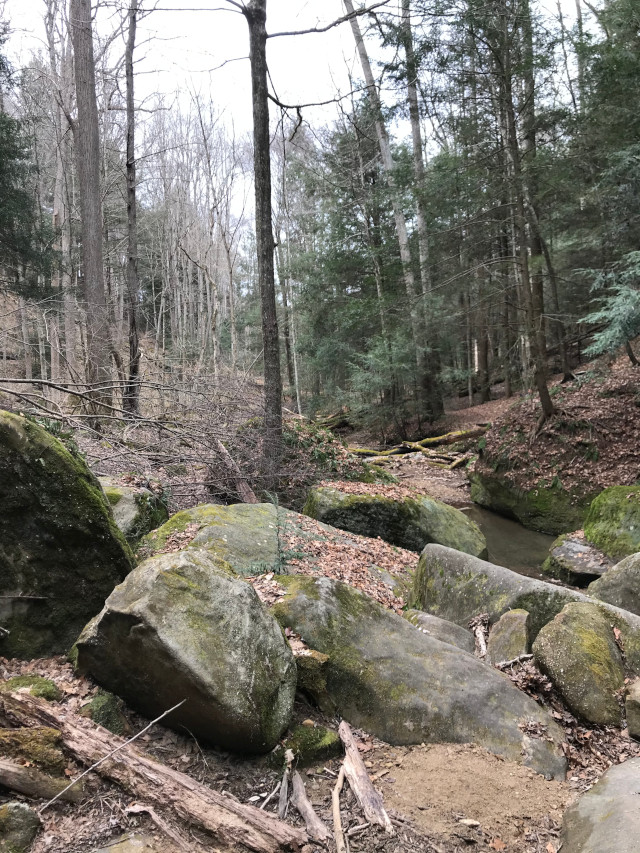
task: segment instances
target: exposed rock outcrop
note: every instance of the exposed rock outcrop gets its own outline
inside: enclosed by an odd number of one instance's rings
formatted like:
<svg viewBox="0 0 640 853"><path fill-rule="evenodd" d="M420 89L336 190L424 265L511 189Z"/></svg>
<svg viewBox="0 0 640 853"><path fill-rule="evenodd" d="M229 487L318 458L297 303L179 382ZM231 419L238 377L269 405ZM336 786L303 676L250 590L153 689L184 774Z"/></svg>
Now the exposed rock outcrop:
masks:
<svg viewBox="0 0 640 853"><path fill-rule="evenodd" d="M78 669L91 673L98 682L148 717L155 717L185 699L185 703L165 719L168 725L231 750L246 753L264 753L273 748L290 721L296 684L296 670L293 655L276 621L263 607L251 585L233 576L231 568L205 551L194 548L150 558L137 567L109 597L102 612L89 623L76 643Z"/></svg>
<svg viewBox="0 0 640 853"><path fill-rule="evenodd" d="M157 494L150 489L140 486L126 485L108 477L98 477L99 481L111 507L116 524L131 545L135 546L141 537L162 525L169 517L166 505Z"/></svg>
<svg viewBox="0 0 640 853"><path fill-rule="evenodd" d="M590 507L584 526L585 536L590 542L610 557L619 560L640 550L640 486L621 486L608 487L594 499Z"/></svg>
<svg viewBox="0 0 640 853"><path fill-rule="evenodd" d="M281 624L301 634L310 645L329 656L327 667L327 689L339 713L352 723L393 744L408 744L426 742L476 742L495 753L526 764L542 774L557 778L564 777L565 761L560 748L564 735L545 711L515 687L502 675L460 649L424 634L362 593L344 584L324 578L291 576L280 578L288 593L274 606L273 611ZM540 738L526 733L537 727L546 733Z"/></svg>
<svg viewBox="0 0 640 853"><path fill-rule="evenodd" d="M88 619L101 609L106 598L133 567L133 558L128 545L116 525L101 487L83 460L37 424L9 412L0 412L0 626L6 630L0 633L0 656L30 658L67 651Z"/></svg>
<svg viewBox="0 0 640 853"><path fill-rule="evenodd" d="M327 486L312 488L303 510L308 516L337 528L361 535L381 538L391 544L418 552L428 543L435 542L477 556L487 556L486 541L478 526L459 510L427 496L418 496L399 500L376 494L349 494Z"/></svg>

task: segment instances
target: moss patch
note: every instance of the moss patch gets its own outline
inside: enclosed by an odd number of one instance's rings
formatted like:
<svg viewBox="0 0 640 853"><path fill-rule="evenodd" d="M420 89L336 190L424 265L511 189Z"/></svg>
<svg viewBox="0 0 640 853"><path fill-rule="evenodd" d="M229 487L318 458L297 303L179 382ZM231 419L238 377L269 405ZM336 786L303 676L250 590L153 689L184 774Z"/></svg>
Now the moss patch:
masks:
<svg viewBox="0 0 640 853"><path fill-rule="evenodd" d="M316 762L328 760L341 754L342 750L341 740L336 732L322 726L317 725L313 726L300 725L295 727L280 746L270 754L269 763L276 768L284 764L286 750L291 749L296 757L299 766L307 766Z"/></svg>
<svg viewBox="0 0 640 853"><path fill-rule="evenodd" d="M584 526L586 538L611 558L620 559L640 551L640 486L612 486L604 491L593 500Z"/></svg>
<svg viewBox="0 0 640 853"><path fill-rule="evenodd" d="M58 774L62 774L66 765L64 756L60 748L61 742L60 732L55 729L44 727L34 727L36 728L0 729L0 754L29 761L33 763L44 770Z"/></svg>
<svg viewBox="0 0 640 853"><path fill-rule="evenodd" d="M101 726L105 728L114 734L121 735L129 730L129 726L127 721L122 712L124 702L113 694L103 690L99 690L94 698L80 710L81 715L88 717Z"/></svg>
<svg viewBox="0 0 640 853"><path fill-rule="evenodd" d="M28 688L31 695L50 701L60 701L61 697L61 693L57 686L53 681L39 676L25 675L12 678L5 682L0 683L0 692L10 692L18 690L22 688Z"/></svg>

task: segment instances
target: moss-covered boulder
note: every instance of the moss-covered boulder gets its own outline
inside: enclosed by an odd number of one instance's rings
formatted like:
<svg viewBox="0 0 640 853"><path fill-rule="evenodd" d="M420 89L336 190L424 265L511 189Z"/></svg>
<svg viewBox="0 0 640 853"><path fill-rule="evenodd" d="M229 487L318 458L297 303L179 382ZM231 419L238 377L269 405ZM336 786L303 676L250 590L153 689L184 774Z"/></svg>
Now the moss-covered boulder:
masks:
<svg viewBox="0 0 640 853"><path fill-rule="evenodd" d="M349 494L332 487L316 487L311 490L303 510L306 515L337 528L361 535L372 537L379 537L393 545L420 552L427 543L434 542L477 556L487 556L486 541L478 526L459 510L427 496L419 496L397 500L381 495L373 494L369 495Z"/></svg>
<svg viewBox="0 0 640 853"><path fill-rule="evenodd" d="M573 585L584 586L602 575L614 565L614 561L601 551L586 541L583 531L560 535L550 547L549 555L542 565L542 572L547 575Z"/></svg>
<svg viewBox="0 0 640 853"><path fill-rule="evenodd" d="M274 618L264 609L251 585L235 577L229 565L213 559L205 550L193 549L162 555L143 561L110 595L101 613L88 624L77 642L77 667L92 674L96 681L148 717L154 717L185 699L185 703L165 719L167 725L237 752L259 753L271 750L290 721L296 684L296 667L290 648Z"/></svg>
<svg viewBox="0 0 640 853"><path fill-rule="evenodd" d="M552 486L541 484L530 490L524 490L512 482L504 475L493 472L483 465L476 465L475 470L468 475L471 482L471 499L476 503L502 515L519 521L524 527L544 533L557 535L575 530L582 526L595 492L568 491L557 485Z"/></svg>
<svg viewBox="0 0 640 853"><path fill-rule="evenodd" d="M134 565L129 547L114 521L107 501L98 482L82 459L70 451L42 427L26 419L7 412L0 412L0 625L10 633L0 636L0 656L30 658L67 651L88 619L101 609L107 597Z"/></svg>
<svg viewBox="0 0 640 853"><path fill-rule="evenodd" d="M409 609L402 615L414 626L423 633L431 636L438 640L451 644L471 654L475 652L475 640L473 634L468 630L456 624L419 610Z"/></svg>
<svg viewBox="0 0 640 853"><path fill-rule="evenodd" d="M508 610L521 609L528 611L530 639L534 640L541 628L553 619L569 602L596 603L612 624L620 629L628 665L632 671L640 674L640 617L621 608L598 602L581 592L523 576L507 569L438 545L429 545L424 550L419 561L414 584L414 598L417 605L426 611L465 627L477 614L488 613L492 625Z"/></svg>
<svg viewBox="0 0 640 853"><path fill-rule="evenodd" d="M281 625L293 629L315 648L328 655L327 688L340 714L352 723L393 744L411 744L425 742L475 742L510 760L521 761L541 773L557 778L564 777L565 763L560 747L563 735L547 713L500 674L469 654L418 631L406 620L383 607L365 594L346 585L323 577L288 576L281 579L288 593L272 608ZM539 724L547 735L542 739L526 734L528 722Z"/></svg>
<svg viewBox="0 0 640 853"><path fill-rule="evenodd" d="M567 809L564 815L562 833L562 853L637 853L640 836L640 810L638 806L640 791L640 758L632 758L608 770L595 785Z"/></svg>
<svg viewBox="0 0 640 853"><path fill-rule="evenodd" d="M238 504L229 506L206 504L176 513L163 525L143 538L138 549L142 556L154 555L172 541L183 544L180 537L187 536L183 543L190 547L209 550L216 558L224 560L240 575L251 576L270 571L281 571L282 561L279 532L281 524L278 509L270 503L260 504Z"/></svg>
<svg viewBox="0 0 640 853"><path fill-rule="evenodd" d="M530 647L529 636L529 612L520 608L505 612L491 628L487 644L487 659L494 664L511 660L528 653Z"/></svg>
<svg viewBox="0 0 640 853"><path fill-rule="evenodd" d="M636 614L640 615L640 554L633 554L618 563L597 580L591 583L587 589L587 593L594 598L629 611Z"/></svg>
<svg viewBox="0 0 640 853"><path fill-rule="evenodd" d="M606 489L592 501L584 526L585 537L594 545L610 557L619 560L640 550L640 486L613 486Z"/></svg>
<svg viewBox="0 0 640 853"><path fill-rule="evenodd" d="M41 826L41 821L36 812L24 803L14 802L8 802L0 806L0 853L27 853Z"/></svg>
<svg viewBox="0 0 640 853"><path fill-rule="evenodd" d="M123 703L121 699L110 692L100 689L96 694L80 711L80 715L90 718L96 723L116 735L123 735L131 730L123 711Z"/></svg>
<svg viewBox="0 0 640 853"><path fill-rule="evenodd" d="M616 694L624 685L625 672L621 652L616 644L611 623L596 604L580 603L570 603L539 632L532 648L536 663L549 677L573 713L592 724L601 725L620 725L622 718L620 703Z"/></svg>
<svg viewBox="0 0 640 853"><path fill-rule="evenodd" d="M120 530L131 545L135 546L144 535L159 527L166 522L169 516L166 504L157 494L150 489L140 486L126 485L108 477L98 477L99 481L113 512L115 522Z"/></svg>
<svg viewBox="0 0 640 853"><path fill-rule="evenodd" d="M294 754L297 764L302 767L331 759L342 754L343 749L341 740L337 732L320 725L315 724L307 725L303 723L294 727L284 740L269 756L269 764L276 769L283 766L286 760L286 751L291 750ZM312 723L311 719L306 723Z"/></svg>

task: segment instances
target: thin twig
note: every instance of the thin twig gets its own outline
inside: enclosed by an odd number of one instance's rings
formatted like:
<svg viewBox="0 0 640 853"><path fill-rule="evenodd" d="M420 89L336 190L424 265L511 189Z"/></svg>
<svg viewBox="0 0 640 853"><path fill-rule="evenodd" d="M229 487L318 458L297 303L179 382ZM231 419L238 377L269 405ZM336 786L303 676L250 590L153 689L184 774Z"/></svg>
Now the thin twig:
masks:
<svg viewBox="0 0 640 853"><path fill-rule="evenodd" d="M187 702L186 698L160 715L149 723L145 728L110 752L105 756L93 764L79 776L71 782L53 798L42 806L37 813L40 814L51 805L79 781L112 756L137 739L155 724L172 712Z"/></svg>

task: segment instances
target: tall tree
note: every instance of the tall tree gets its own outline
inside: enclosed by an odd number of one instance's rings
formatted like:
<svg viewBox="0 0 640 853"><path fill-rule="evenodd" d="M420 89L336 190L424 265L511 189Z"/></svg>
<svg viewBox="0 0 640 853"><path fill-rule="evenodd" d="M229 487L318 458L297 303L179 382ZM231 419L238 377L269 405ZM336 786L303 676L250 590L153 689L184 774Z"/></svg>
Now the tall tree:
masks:
<svg viewBox="0 0 640 853"><path fill-rule="evenodd" d="M111 363L112 351L105 291L103 261L101 193L100 186L100 147L90 0L70 0L69 14L74 56L74 71L76 87L77 117L73 124L81 217L84 296L87 319L87 362L86 371L91 395L97 403L111 403Z"/></svg>

